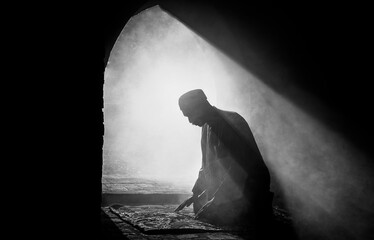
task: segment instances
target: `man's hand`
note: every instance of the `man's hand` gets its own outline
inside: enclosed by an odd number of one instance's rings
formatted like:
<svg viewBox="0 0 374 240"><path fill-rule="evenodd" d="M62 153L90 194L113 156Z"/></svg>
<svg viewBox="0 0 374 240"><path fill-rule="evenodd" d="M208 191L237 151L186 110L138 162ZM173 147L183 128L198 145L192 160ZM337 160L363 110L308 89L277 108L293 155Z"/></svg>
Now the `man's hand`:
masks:
<svg viewBox="0 0 374 240"><path fill-rule="evenodd" d="M189 207L195 200L196 198L197 197L193 196L191 197L186 200L175 209L174 211L177 212L181 210L185 207Z"/></svg>

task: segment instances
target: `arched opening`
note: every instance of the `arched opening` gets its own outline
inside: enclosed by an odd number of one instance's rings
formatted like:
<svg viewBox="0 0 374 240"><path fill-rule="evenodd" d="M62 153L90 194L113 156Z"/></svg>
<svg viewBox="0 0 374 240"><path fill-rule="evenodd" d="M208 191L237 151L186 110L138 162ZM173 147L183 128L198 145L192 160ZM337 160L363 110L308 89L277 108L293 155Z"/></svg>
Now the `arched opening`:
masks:
<svg viewBox="0 0 374 240"><path fill-rule="evenodd" d="M131 18L122 31L113 48L105 72L104 99L104 114L105 128L103 154L103 192L116 190L121 191L120 185L111 183L119 183L121 178L142 179L148 181L164 182L175 186L166 191L190 192L201 163L201 156L199 144L200 129L190 125L179 109L178 104L179 96L190 89L201 88L206 92L211 103L216 104L216 80L225 77L225 72L216 56L216 51L204 40L159 7L155 6L146 10ZM148 189L140 189L149 193L160 192L162 187L155 189L151 183Z"/></svg>

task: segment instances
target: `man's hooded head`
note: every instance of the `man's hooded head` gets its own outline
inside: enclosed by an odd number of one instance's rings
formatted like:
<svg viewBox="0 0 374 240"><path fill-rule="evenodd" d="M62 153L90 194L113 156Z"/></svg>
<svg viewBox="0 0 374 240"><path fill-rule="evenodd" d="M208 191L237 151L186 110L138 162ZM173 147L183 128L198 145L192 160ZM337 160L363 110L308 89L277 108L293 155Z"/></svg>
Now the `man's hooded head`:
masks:
<svg viewBox="0 0 374 240"><path fill-rule="evenodd" d="M184 115L184 116L188 117L189 120L192 124L200 126L204 125L205 121L205 115L206 107L211 105L207 102L207 98L204 92L200 89L196 89L185 93L179 99L179 106Z"/></svg>
<svg viewBox="0 0 374 240"><path fill-rule="evenodd" d="M182 95L179 99L179 104L180 108L182 111L187 110L187 111L191 108L199 107L200 105L205 103L207 102L207 98L204 92L200 89L194 89L196 90L192 90Z"/></svg>

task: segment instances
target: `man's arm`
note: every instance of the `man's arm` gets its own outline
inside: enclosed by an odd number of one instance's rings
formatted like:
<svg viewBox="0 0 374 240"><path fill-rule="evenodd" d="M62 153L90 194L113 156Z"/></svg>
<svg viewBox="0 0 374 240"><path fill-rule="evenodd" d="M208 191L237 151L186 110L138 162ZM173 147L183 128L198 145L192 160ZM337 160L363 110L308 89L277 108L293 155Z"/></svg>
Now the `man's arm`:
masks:
<svg viewBox="0 0 374 240"><path fill-rule="evenodd" d="M184 201L184 202L177 207L174 211L177 212L183 209L184 207L188 207L196 200L196 196L194 194L193 196Z"/></svg>

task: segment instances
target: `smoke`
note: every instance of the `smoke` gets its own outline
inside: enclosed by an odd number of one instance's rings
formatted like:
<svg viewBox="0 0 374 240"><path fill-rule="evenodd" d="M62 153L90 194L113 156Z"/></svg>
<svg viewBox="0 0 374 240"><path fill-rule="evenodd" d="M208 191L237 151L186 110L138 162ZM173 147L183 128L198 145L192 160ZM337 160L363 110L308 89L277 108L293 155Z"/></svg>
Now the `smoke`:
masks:
<svg viewBox="0 0 374 240"><path fill-rule="evenodd" d="M113 49L105 72L104 105L105 134L104 139L104 174L117 174L127 176L162 179L172 182L183 181L192 187L201 164L200 135L201 129L190 125L178 108L178 97L186 91L196 88L202 88L206 93L210 102L219 108L240 113L249 123L272 176L272 182L277 183L273 191L282 195L287 207L291 212L302 239L324 238L329 239L363 239L370 230L374 205L373 200L373 179L370 168L364 164L367 160L367 156L357 150L344 138L271 89L255 76L223 54L158 7L153 7L132 18L124 28ZM290 85L288 90L296 92L305 99L313 103L313 98Z"/></svg>
<svg viewBox="0 0 374 240"><path fill-rule="evenodd" d="M338 133L331 130L326 126L271 89L257 78L220 52L216 51L217 58L221 60L222 67L227 70L226 78L218 79L223 81L216 83L218 92L218 104L224 108L232 109L240 113L249 123L268 167L272 175L272 180L279 189L272 189L277 193L283 194L285 203L293 216L302 239L360 239L367 238L372 227L374 204L372 199L374 195L373 188L374 180L371 174L373 169L368 166L369 159ZM290 86L288 90L294 92L309 102L319 102L306 93ZM322 107L320 111L326 111Z"/></svg>
<svg viewBox="0 0 374 240"><path fill-rule="evenodd" d="M214 78L220 77L217 68L217 60L212 54L203 40L178 21L157 7L145 11L131 19L126 25L112 50L105 72L104 99L104 119L105 123L104 146L104 174L111 175L115 174L133 177L150 178L175 182L180 181L186 183L190 192L201 166L200 136L201 129L191 125L179 109L178 102L179 96L192 89L203 88L210 100L214 104L216 94Z"/></svg>

